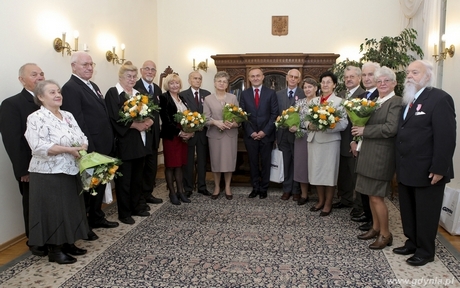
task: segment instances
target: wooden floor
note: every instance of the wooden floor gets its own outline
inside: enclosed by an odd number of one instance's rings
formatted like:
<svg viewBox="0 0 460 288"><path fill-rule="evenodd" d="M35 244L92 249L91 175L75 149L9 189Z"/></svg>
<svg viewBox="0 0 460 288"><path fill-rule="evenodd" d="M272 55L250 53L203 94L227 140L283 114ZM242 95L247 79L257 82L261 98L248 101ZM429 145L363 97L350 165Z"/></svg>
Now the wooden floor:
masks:
<svg viewBox="0 0 460 288"><path fill-rule="evenodd" d="M12 244L6 247L3 247L0 253L0 267L11 261L22 255L28 251L28 248L26 244L26 239L25 237ZM439 227L438 231L456 250L460 252L460 236L453 236L451 235L441 227ZM160 164L157 174L157 178L164 179L164 167ZM209 181L213 181L212 173L207 173L206 178ZM115 200L115 194L114 197Z"/></svg>

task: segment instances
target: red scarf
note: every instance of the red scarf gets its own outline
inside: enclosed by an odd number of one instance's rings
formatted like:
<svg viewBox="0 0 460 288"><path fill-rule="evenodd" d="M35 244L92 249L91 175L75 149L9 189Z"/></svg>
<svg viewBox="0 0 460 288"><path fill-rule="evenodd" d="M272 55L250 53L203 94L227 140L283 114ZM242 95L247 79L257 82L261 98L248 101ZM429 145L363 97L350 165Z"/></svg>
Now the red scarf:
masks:
<svg viewBox="0 0 460 288"><path fill-rule="evenodd" d="M325 104L329 98L332 94L332 93L328 95L329 96L325 96L327 97L321 96L320 101L321 104Z"/></svg>

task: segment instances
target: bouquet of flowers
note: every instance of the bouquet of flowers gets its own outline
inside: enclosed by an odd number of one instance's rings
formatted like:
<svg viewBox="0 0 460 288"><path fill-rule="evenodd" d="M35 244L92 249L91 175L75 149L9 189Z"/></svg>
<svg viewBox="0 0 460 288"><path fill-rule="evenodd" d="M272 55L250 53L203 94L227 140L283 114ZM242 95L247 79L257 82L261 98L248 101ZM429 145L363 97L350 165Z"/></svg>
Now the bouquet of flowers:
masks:
<svg viewBox="0 0 460 288"><path fill-rule="evenodd" d="M80 172L80 176L83 186L83 190L88 191L93 195L97 194L94 188L101 184L106 184L110 181L114 179L115 177L122 176L121 172L117 172L118 167L122 164L121 160L94 152L88 153L83 150L79 152L81 156L78 161Z"/></svg>
<svg viewBox="0 0 460 288"><path fill-rule="evenodd" d="M248 121L248 117L249 115L248 113L244 111L239 107L234 104L228 104L227 102L223 108L223 121L226 121L240 123L247 121Z"/></svg>
<svg viewBox="0 0 460 288"><path fill-rule="evenodd" d="M354 126L365 126L371 115L379 106L376 102L370 100L358 98L352 98L354 99L345 100L342 104L350 120ZM352 139L355 141L359 141L361 138L360 136L356 136Z"/></svg>
<svg viewBox="0 0 460 288"><path fill-rule="evenodd" d="M204 115L203 115L198 112L193 112L189 110L186 110L182 112L178 111L179 112L174 115L176 121L181 125L183 131L189 133L203 130L205 123L206 120Z"/></svg>
<svg viewBox="0 0 460 288"><path fill-rule="evenodd" d="M299 138L303 136L303 134L299 128L300 126L300 120L299 109L300 108L291 106L287 110L283 110L281 115L276 118L275 125L277 130L280 128L288 128L288 129L293 126L297 126L297 132L296 130L295 135L298 139Z"/></svg>
<svg viewBox="0 0 460 288"><path fill-rule="evenodd" d="M328 129L333 129L343 116L341 111L332 106L330 103L327 102L322 104L311 104L308 108L308 113L306 119L316 126L319 130L324 131Z"/></svg>
<svg viewBox="0 0 460 288"><path fill-rule="evenodd" d="M160 108L157 104L156 106L153 101L146 95L138 94L127 99L123 104L119 113L120 119L117 121L120 122L127 123L135 121L142 121L147 118L155 119L153 113L155 111L159 112Z"/></svg>

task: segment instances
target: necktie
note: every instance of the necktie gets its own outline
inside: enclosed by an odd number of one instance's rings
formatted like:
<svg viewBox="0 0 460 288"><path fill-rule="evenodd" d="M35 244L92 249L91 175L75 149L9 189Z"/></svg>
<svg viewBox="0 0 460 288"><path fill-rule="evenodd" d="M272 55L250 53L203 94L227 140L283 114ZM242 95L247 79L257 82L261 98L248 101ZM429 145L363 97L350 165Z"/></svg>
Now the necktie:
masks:
<svg viewBox="0 0 460 288"><path fill-rule="evenodd" d="M195 94L195 100L197 105L199 105L199 98L197 90L194 94Z"/></svg>
<svg viewBox="0 0 460 288"><path fill-rule="evenodd" d="M346 99L348 99L351 95L350 91L348 90L347 89L346 95Z"/></svg>
<svg viewBox="0 0 460 288"><path fill-rule="evenodd" d="M151 96L153 96L153 88L152 84L149 84L148 94Z"/></svg>
<svg viewBox="0 0 460 288"><path fill-rule="evenodd" d="M99 97L100 97L95 90L91 83L89 81L87 82L86 83L93 92Z"/></svg>
<svg viewBox="0 0 460 288"><path fill-rule="evenodd" d="M259 100L260 98L259 93L259 89L257 88L253 90L255 90L255 99L254 97L255 101L255 105L257 109L259 105Z"/></svg>
<svg viewBox="0 0 460 288"><path fill-rule="evenodd" d="M289 99L292 99L293 95L293 91L291 89L289 92Z"/></svg>
<svg viewBox="0 0 460 288"><path fill-rule="evenodd" d="M366 98L369 99L371 94L370 90L369 92L368 90L367 93Z"/></svg>

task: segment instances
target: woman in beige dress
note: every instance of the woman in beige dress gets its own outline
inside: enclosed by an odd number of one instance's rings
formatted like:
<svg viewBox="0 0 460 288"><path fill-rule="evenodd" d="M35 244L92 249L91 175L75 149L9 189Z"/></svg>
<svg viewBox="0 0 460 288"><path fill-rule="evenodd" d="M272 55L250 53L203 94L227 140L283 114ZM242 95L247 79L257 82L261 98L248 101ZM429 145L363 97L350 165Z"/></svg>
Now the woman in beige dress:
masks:
<svg viewBox="0 0 460 288"><path fill-rule="evenodd" d="M238 131L238 123L235 122L223 121L223 107L227 104L234 104L238 107L238 102L235 95L226 92L229 80L229 75L224 71L220 71L215 74L214 80L215 92L204 98L203 110L207 120L206 124L208 128L207 134L210 153L211 169L213 173L215 185L214 192L211 198L217 199L220 192L220 184L221 174L224 173L225 185L225 196L229 201L233 198L230 187L231 178L236 166Z"/></svg>

